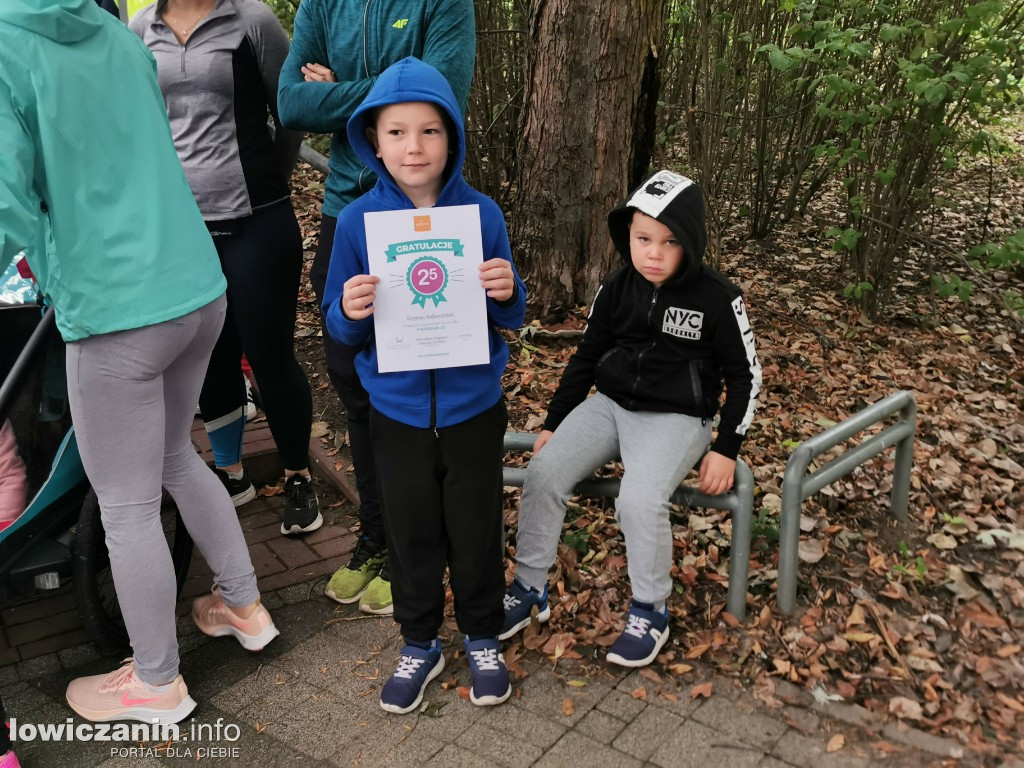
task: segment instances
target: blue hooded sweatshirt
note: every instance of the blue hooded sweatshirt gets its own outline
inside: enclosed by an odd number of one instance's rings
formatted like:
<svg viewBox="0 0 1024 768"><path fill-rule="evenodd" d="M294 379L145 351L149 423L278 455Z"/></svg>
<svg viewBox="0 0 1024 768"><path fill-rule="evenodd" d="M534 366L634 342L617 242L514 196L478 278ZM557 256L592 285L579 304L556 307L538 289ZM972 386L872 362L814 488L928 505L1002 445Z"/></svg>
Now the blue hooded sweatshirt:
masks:
<svg viewBox="0 0 1024 768"><path fill-rule="evenodd" d="M381 373L378 369L376 347L373 341L373 316L353 321L344 315L340 303L344 282L356 275L369 273L364 224L364 213L410 209L415 206L390 176L366 135L367 122L374 108L405 102L430 102L446 112L455 128L455 136L449 136L451 155L445 172L446 180L435 207L478 204L480 212L484 261L494 258L512 259L504 218L498 206L488 197L469 186L460 174L466 153L463 120L450 85L438 70L411 56L396 63L382 73L368 95L349 120L347 128L349 142L363 162L379 176L373 189L344 208L338 220L322 309L330 335L342 344L364 347L355 360L357 371L375 409L392 419L419 428L446 427L466 421L493 406L501 396L500 378L509 357L508 347L495 327L516 328L523 322L527 289L513 267L515 282L514 294L507 302L486 301L489 322L490 364L403 372Z"/></svg>

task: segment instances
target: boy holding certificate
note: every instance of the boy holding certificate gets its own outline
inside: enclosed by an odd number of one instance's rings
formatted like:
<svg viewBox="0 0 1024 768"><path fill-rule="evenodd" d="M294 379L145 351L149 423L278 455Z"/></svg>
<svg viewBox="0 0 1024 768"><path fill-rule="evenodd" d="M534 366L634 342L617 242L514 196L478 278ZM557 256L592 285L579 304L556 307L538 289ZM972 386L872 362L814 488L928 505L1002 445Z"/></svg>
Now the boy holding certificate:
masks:
<svg viewBox="0 0 1024 768"><path fill-rule="evenodd" d="M449 566L458 625L463 634L472 677L471 700L478 705L500 704L512 691L497 637L504 622L503 524L501 512L503 437L508 420L499 380L510 353L496 327L517 328L524 318L526 289L514 269L504 219L495 202L470 187L460 175L466 148L462 117L449 84L437 69L408 57L384 71L347 125L349 141L361 160L379 176L375 188L346 207L339 218L323 304L328 330L339 343L364 347L356 359L357 371L372 400L370 427L382 495L394 600L394 613L405 642L397 669L381 690L381 708L400 714L418 708L426 685L442 671L445 661L437 634L443 619L445 566ZM370 274L364 214L463 205L478 205L483 256L478 279L485 295L489 359L483 364L421 370L380 370L373 315L378 291L403 290ZM408 311L413 314L429 304L414 295ZM430 217L426 210L417 212L418 220Z"/></svg>

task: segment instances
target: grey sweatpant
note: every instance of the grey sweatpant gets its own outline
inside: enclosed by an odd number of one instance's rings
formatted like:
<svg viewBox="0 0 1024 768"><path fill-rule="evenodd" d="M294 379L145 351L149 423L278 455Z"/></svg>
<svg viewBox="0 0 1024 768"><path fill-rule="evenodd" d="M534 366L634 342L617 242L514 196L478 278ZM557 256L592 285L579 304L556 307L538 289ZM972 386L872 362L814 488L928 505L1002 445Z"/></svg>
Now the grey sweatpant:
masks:
<svg viewBox="0 0 1024 768"><path fill-rule="evenodd" d="M565 514L565 505L575 485L605 463L621 456L625 468L616 505L616 515L625 540L628 569L634 599L651 604L665 600L671 592L672 540L668 498L707 449L711 434L711 425L702 425L701 419L680 414L626 410L599 392L576 407L562 422L542 450L531 459L523 489L517 537L517 578L525 585L542 591L555 556Z"/></svg>
<svg viewBox="0 0 1024 768"><path fill-rule="evenodd" d="M238 519L226 489L195 452L189 434L211 351L223 325L226 305L224 296L182 317L151 326L90 337L67 344L67 374L70 405L80 453L88 477L98 496L116 592L133 648L138 677L154 686L172 681L178 673L178 650L175 628L176 587L173 566L161 522L162 487L170 491L193 540L211 568L225 603L234 606L248 605L259 599L255 575Z"/></svg>

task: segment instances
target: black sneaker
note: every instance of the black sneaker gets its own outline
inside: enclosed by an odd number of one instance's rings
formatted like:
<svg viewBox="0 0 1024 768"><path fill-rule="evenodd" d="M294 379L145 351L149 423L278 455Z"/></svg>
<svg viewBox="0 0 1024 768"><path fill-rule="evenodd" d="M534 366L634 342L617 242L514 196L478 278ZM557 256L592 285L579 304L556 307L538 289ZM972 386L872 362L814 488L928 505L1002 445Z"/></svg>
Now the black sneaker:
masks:
<svg viewBox="0 0 1024 768"><path fill-rule="evenodd" d="M256 490L243 467L241 479L235 479L229 476L226 471L215 467L214 472L225 487L235 508L239 507L252 500L256 497Z"/></svg>
<svg viewBox="0 0 1024 768"><path fill-rule="evenodd" d="M283 521L281 527L281 534L292 535L312 532L320 528L324 522L319 510L318 501L311 478L297 474L286 478L284 489L285 499Z"/></svg>

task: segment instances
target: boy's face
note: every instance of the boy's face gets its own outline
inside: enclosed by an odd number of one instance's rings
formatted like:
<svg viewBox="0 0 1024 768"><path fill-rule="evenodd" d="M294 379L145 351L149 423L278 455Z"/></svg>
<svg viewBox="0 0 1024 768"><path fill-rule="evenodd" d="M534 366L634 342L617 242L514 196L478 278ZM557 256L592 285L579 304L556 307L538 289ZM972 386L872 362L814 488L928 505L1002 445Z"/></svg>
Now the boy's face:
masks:
<svg viewBox="0 0 1024 768"><path fill-rule="evenodd" d="M443 173L447 163L449 142L446 128L439 109L435 105L425 102L404 102L387 106L379 112L375 128L367 128L368 137L376 148L376 156L380 158L393 179L417 207L426 207L435 204L443 185Z"/></svg>
<svg viewBox="0 0 1024 768"><path fill-rule="evenodd" d="M631 261L638 272L646 279L658 287L665 283L677 270L683 258L683 248L675 235L667 226L639 211L634 211L629 230L629 240Z"/></svg>

